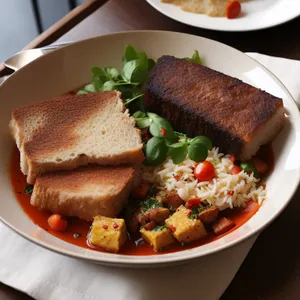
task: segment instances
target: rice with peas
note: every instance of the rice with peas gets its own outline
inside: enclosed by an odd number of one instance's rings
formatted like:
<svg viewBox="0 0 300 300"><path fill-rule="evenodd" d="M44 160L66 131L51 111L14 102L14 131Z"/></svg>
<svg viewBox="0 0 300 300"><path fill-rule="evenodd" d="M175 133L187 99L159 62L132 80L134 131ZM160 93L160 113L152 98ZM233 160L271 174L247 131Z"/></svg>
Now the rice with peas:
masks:
<svg viewBox="0 0 300 300"><path fill-rule="evenodd" d="M249 200L253 200L261 204L264 200L266 196L266 191L263 186L258 185L259 179L255 178L253 173L249 174L243 171L236 175L231 175L231 170L234 165L230 160L228 155L220 154L218 148L214 147L209 153L206 160L214 164L216 177L210 181L198 182L193 172L196 163L188 158L178 165L174 164L170 157L164 163L157 167L145 167L142 174L143 180L154 184L160 190L175 191L185 201L196 197L206 201L210 204L218 207L222 210L227 208L244 207Z"/></svg>

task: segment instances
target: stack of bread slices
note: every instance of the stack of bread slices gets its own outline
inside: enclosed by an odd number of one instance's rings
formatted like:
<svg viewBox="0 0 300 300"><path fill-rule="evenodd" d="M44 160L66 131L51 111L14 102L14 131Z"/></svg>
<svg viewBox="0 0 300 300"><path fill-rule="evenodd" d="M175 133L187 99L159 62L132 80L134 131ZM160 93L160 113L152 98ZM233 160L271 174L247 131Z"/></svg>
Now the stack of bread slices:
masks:
<svg viewBox="0 0 300 300"><path fill-rule="evenodd" d="M79 95L66 95L43 101L13 110L10 125L10 130L20 152L21 171L27 176L27 182L34 185L31 204L42 209L68 216L76 216L85 220L91 220L98 215L110 217L116 217L126 203L135 180L135 174L144 159L140 130L135 127L135 121L129 115L123 104L119 92L112 91Z"/></svg>

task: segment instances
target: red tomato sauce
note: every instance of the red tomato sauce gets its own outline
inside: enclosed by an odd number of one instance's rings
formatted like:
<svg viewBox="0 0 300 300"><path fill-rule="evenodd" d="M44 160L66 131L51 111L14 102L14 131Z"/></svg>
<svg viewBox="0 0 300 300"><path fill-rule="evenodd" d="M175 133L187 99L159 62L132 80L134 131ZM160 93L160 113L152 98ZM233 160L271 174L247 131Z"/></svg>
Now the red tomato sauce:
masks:
<svg viewBox="0 0 300 300"><path fill-rule="evenodd" d="M96 251L106 252L104 250L92 248L87 245L86 239L91 223L77 218L68 218L68 226L66 232L57 232L52 230L49 226L47 221L51 213L40 210L30 204L30 195L25 194L24 191L27 185L26 178L20 171L20 158L18 149L16 147L12 154L10 166L10 175L13 188L17 200L24 211L31 220L37 225L51 234L69 243ZM249 201L246 207L241 209L237 208L232 210L227 210L221 213L223 215L228 217L235 222L236 226L222 235L215 236L213 232L208 232L208 235L203 239L190 243L185 247L178 243L171 245L162 252L154 252L151 245L144 242L141 238L139 234L134 234L130 235L126 243L121 249L119 253L127 255L158 255L193 248L214 241L235 230L248 221L259 209L257 202ZM267 145L262 147L256 156L257 156L269 164L268 165L273 167L274 161L271 145ZM75 239L74 234L81 235Z"/></svg>

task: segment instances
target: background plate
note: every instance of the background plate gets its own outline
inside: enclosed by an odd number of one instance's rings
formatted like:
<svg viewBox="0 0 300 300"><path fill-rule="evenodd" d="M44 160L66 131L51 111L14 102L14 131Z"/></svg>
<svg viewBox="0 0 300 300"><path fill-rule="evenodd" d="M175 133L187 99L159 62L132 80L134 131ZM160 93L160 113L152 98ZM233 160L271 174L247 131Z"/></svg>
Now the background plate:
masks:
<svg viewBox="0 0 300 300"><path fill-rule="evenodd" d="M242 14L239 18L233 19L211 17L201 14L197 14L186 12L173 4L163 3L159 0L145 0L151 5L166 16L183 23L197 27L222 31L248 31L262 29L275 26L286 22L295 18L300 15L300 0L250 0L246 3L242 3Z"/></svg>

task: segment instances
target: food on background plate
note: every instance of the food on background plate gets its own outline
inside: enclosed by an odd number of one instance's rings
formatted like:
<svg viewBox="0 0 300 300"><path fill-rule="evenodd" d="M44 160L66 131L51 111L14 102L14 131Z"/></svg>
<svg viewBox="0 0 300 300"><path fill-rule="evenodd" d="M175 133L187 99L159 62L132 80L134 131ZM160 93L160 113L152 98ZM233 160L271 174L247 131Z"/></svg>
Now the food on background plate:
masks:
<svg viewBox="0 0 300 300"><path fill-rule="evenodd" d="M248 0L238 0L240 1L232 0L161 0L161 2L169 3L174 4L178 6L183 10L188 12L204 14L214 17L226 17L230 19L238 17L241 11L241 2L244 2Z"/></svg>
<svg viewBox="0 0 300 300"><path fill-rule="evenodd" d="M25 106L13 110L10 125L10 129L21 155L21 170L27 176L27 183L34 183L37 176L50 171L70 170L92 163L103 165L137 164L142 162L143 158L142 145L139 130L135 128L135 122L128 114L120 98L120 93L115 91L108 91L101 93L92 93L88 95L65 95Z"/></svg>
<svg viewBox="0 0 300 300"><path fill-rule="evenodd" d="M239 227L255 214L266 197L266 188L260 181L272 168L272 153L269 147L264 146L256 153L260 146L272 140L283 125L283 101L233 78L203 66L197 50L191 58L178 59L165 55L156 63L143 52L138 52L129 44L122 59L123 67L121 71L111 67L92 67L92 82L80 89L77 94L59 97L14 110L10 127L21 154L21 170L34 185L26 186L25 177L21 175L13 155L12 164L12 181L21 205L35 222L53 234L74 244L96 250L102 250L132 255L138 255L171 252L194 247L210 242ZM28 144L46 155L32 163ZM50 132L55 119L56 124L54 137L64 137L64 142L56 142ZM82 154L85 159L78 164L76 158ZM76 154L70 170L66 171L74 157L72 153ZM55 160L55 165L44 164L45 160L51 162ZM20 188L25 188L25 195L18 192ZM241 119L247 115L254 120ZM276 128L266 134L271 129L271 122ZM226 154L220 153L219 147L224 150ZM245 128L250 131L246 135Z"/></svg>
<svg viewBox="0 0 300 300"><path fill-rule="evenodd" d="M183 132L189 136L205 135L225 153L233 154L237 159L248 160L257 152L260 146L273 140L284 125L284 111L282 99L278 98L245 83L240 80L221 73L204 66L170 56L162 56L150 74L145 89L145 108L167 119L177 131Z"/></svg>
<svg viewBox="0 0 300 300"><path fill-rule="evenodd" d="M134 173L134 168L127 166L89 166L87 167L81 167L75 170L47 173L37 177L34 187L30 202L34 206L40 209L60 214L64 216L75 216L83 220L92 221L95 216L102 215L109 217L117 217L127 201L132 188Z"/></svg>

